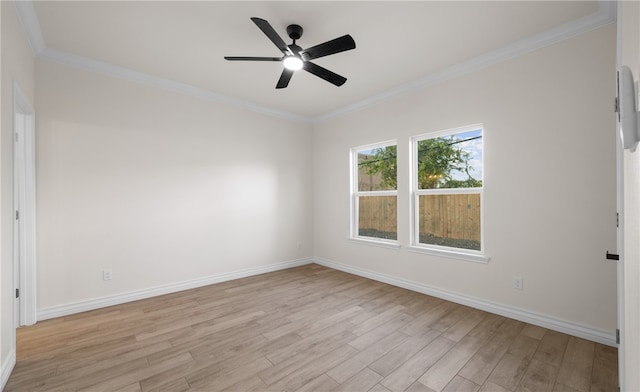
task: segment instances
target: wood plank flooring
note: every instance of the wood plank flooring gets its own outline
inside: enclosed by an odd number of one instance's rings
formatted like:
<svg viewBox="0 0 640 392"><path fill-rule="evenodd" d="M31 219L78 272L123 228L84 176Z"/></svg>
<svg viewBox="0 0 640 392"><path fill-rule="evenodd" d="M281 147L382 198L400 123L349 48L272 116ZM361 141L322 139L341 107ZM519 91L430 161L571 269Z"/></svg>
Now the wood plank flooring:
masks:
<svg viewBox="0 0 640 392"><path fill-rule="evenodd" d="M17 363L5 391L176 391L324 391L527 392L564 392L617 391L617 350L613 348L313 264L46 321L17 330Z"/></svg>

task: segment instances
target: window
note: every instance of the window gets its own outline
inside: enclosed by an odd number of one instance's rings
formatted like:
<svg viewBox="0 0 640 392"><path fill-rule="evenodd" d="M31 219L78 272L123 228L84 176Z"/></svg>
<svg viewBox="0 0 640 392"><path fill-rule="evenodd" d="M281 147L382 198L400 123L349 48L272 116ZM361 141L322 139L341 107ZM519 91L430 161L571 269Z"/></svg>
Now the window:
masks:
<svg viewBox="0 0 640 392"><path fill-rule="evenodd" d="M397 151L396 142L394 141L354 148L351 151L352 173L352 203L351 226L351 238L361 239L390 244L397 244Z"/></svg>
<svg viewBox="0 0 640 392"><path fill-rule="evenodd" d="M483 216L482 212L483 176L483 132L481 125L467 127L412 137L412 181L413 211L412 246L441 255L465 254L476 260L488 260L482 255L483 247Z"/></svg>

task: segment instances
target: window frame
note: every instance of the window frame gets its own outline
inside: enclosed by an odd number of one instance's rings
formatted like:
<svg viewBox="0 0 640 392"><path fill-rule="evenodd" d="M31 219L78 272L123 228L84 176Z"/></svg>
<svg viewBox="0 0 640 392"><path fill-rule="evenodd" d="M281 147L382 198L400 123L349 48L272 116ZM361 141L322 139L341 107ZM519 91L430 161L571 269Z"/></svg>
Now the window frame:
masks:
<svg viewBox="0 0 640 392"><path fill-rule="evenodd" d="M363 236L359 236L359 201L361 196L396 196L396 227L398 227L398 192L397 185L395 190L367 191L359 191L358 155L360 151L392 146L396 146L396 152L398 144L396 139L390 140L350 148L350 164L351 168L350 175L350 205L351 209L350 214L350 240L356 242L396 249L400 247L396 232L396 240L375 237Z"/></svg>
<svg viewBox="0 0 640 392"><path fill-rule="evenodd" d="M484 202L485 174L484 155L484 124L474 124L467 126L420 134L411 137L410 178L411 212L410 243L409 250L415 252L482 263L487 263L490 259L485 253L485 219ZM483 172L482 181L482 187L466 188L450 188L420 189L418 178L418 142L439 137L444 137L480 129L483 138L482 153L482 168ZM427 195L455 195L458 194L479 194L480 198L480 250L468 249L421 243L420 238L420 221L419 217L420 209L420 196Z"/></svg>

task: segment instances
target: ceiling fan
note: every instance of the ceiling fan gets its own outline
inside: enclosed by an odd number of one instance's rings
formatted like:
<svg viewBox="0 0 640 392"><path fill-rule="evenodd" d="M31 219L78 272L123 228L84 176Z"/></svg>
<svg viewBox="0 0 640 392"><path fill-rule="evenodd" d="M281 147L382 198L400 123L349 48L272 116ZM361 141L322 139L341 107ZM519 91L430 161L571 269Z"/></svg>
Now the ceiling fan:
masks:
<svg viewBox="0 0 640 392"><path fill-rule="evenodd" d="M346 78L320 66L310 61L311 60L345 51L350 50L355 48L355 42L350 35L345 35L309 48L303 49L295 43L302 36L303 28L295 23L287 27L287 34L293 40L293 44L287 45L269 23L263 19L252 17L251 19L276 46L283 53L283 57L242 57L226 56L225 59L232 61L283 61L284 69L276 85L276 89L281 89L287 87L291 78L296 70L303 69L337 86L341 86L346 82Z"/></svg>

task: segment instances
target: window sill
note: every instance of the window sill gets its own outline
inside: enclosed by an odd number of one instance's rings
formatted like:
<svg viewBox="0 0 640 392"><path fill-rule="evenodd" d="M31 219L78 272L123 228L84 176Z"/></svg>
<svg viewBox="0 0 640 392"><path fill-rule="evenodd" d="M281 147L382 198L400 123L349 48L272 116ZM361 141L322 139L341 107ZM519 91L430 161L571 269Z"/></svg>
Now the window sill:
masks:
<svg viewBox="0 0 640 392"><path fill-rule="evenodd" d="M359 237L350 237L348 240L355 243L368 245L375 246L392 249L396 249L397 250L401 248L400 244L396 241L390 240L383 240L367 239Z"/></svg>
<svg viewBox="0 0 640 392"><path fill-rule="evenodd" d="M487 264L491 258L489 256L482 254L469 253L461 252L453 250L449 250L429 248L421 246L410 246L406 248L412 252L444 257L473 262Z"/></svg>

